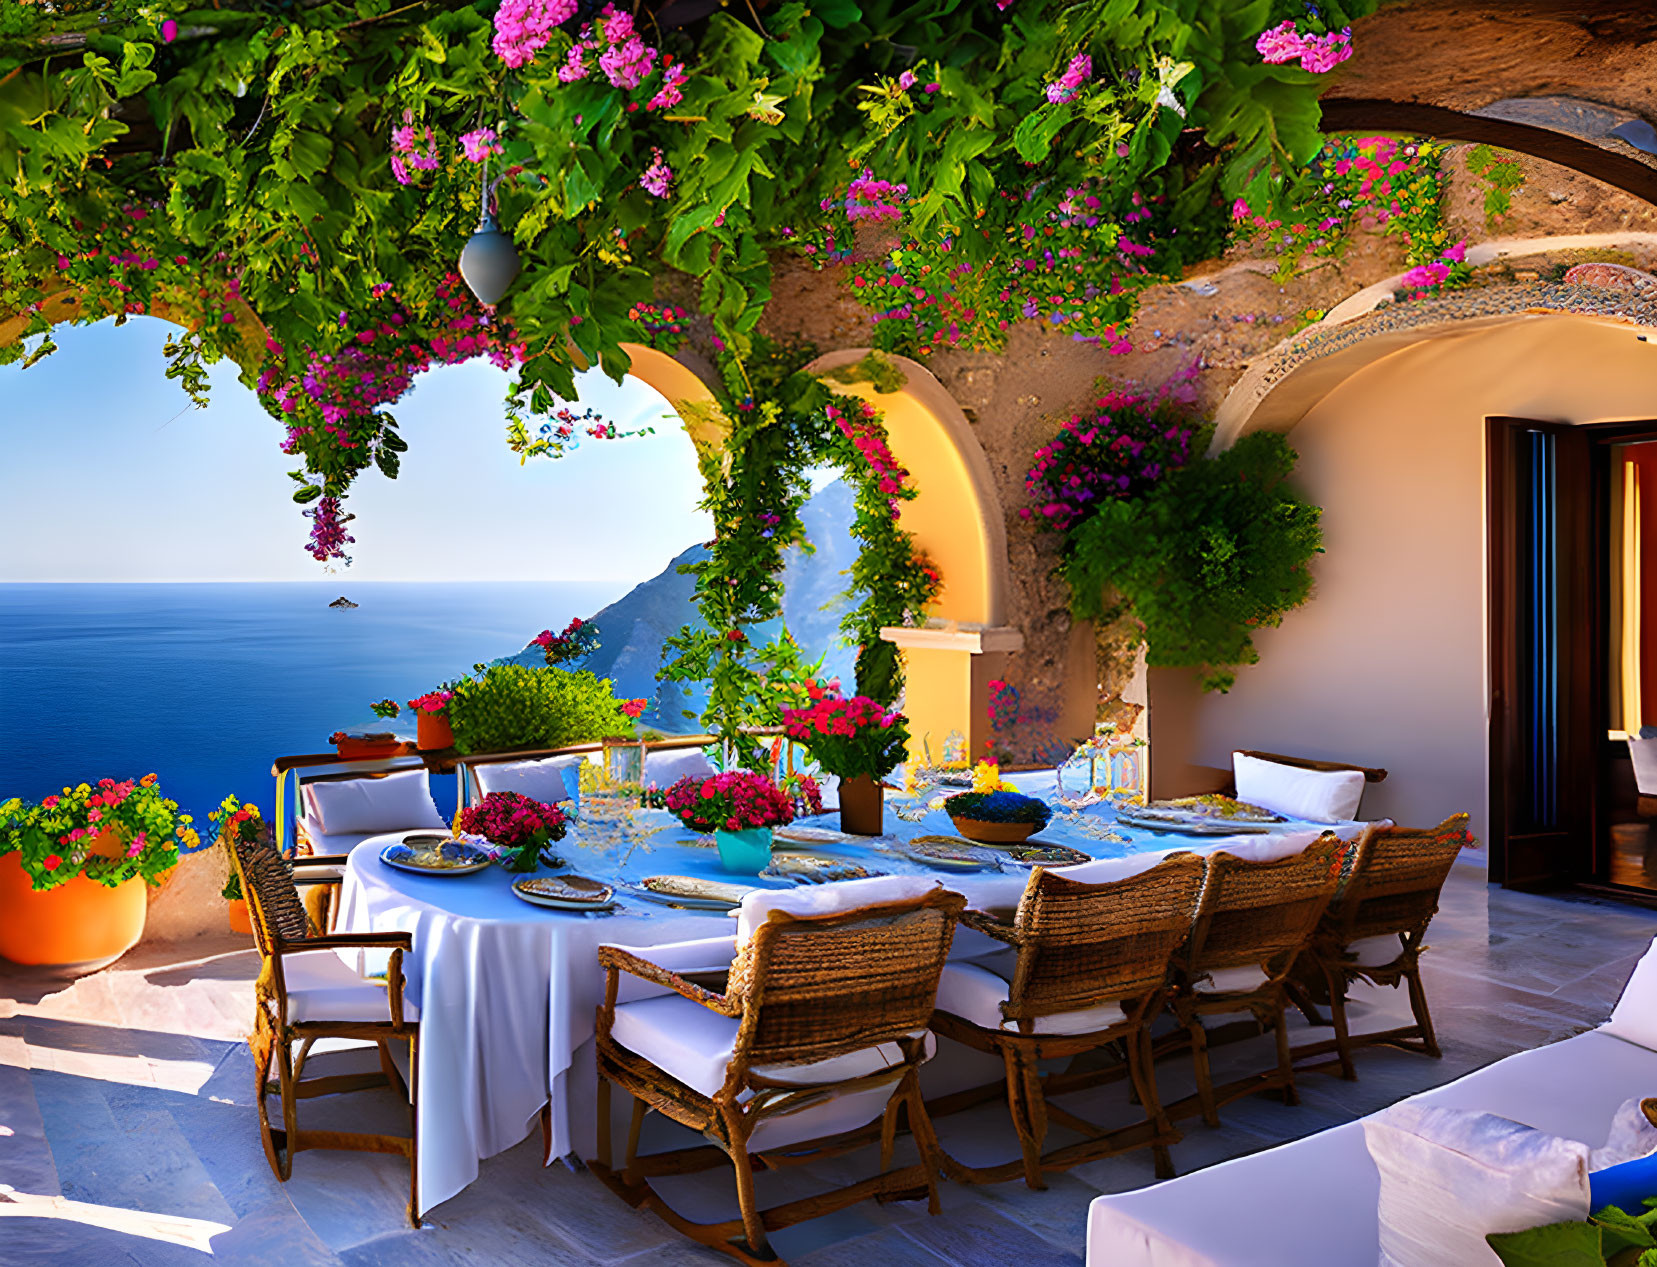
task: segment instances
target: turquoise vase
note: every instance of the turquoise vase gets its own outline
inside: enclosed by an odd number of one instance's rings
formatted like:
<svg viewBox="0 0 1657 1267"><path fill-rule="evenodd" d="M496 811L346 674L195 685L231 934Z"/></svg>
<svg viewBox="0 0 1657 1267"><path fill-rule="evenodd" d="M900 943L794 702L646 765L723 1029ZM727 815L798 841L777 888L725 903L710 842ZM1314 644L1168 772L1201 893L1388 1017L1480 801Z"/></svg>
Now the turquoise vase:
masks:
<svg viewBox="0 0 1657 1267"><path fill-rule="evenodd" d="M757 875L768 866L771 860L772 830L769 826L736 831L716 830L714 834L718 853L725 870L738 874Z"/></svg>

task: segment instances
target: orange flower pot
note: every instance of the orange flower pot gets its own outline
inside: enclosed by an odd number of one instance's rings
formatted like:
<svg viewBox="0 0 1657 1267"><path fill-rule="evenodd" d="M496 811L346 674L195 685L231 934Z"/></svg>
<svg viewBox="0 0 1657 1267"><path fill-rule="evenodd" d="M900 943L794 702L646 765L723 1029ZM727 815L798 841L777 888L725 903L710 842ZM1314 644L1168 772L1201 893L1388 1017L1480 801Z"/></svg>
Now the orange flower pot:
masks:
<svg viewBox="0 0 1657 1267"><path fill-rule="evenodd" d="M417 713L417 747L421 750L444 750L454 747L454 737L451 724L445 715L421 711Z"/></svg>
<svg viewBox="0 0 1657 1267"><path fill-rule="evenodd" d="M234 932L252 936L253 930L250 913L245 899L235 899L227 901L230 930Z"/></svg>
<svg viewBox="0 0 1657 1267"><path fill-rule="evenodd" d="M17 852L0 855L0 956L17 964L54 967L76 972L90 972L115 961L141 939L147 906L145 883L138 877L110 888L78 875L52 890L34 891Z"/></svg>

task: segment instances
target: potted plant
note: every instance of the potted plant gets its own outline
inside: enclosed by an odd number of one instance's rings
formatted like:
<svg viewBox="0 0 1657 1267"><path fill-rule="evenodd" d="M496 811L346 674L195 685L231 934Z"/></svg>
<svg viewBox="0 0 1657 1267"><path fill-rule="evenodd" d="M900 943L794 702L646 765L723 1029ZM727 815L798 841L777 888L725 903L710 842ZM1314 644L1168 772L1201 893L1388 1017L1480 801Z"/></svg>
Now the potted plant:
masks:
<svg viewBox="0 0 1657 1267"><path fill-rule="evenodd" d="M721 862L727 871L755 876L770 863L773 828L793 821L793 807L789 796L766 776L748 771L735 771L703 777L687 775L673 783L665 792L666 807L693 831L713 833Z"/></svg>
<svg viewBox="0 0 1657 1267"><path fill-rule="evenodd" d="M804 744L821 769L840 778L841 829L852 834L877 835L883 831L883 795L879 780L901 761L908 741L907 723L903 715L866 696L841 697L826 693L805 708L783 710L785 732L789 738Z"/></svg>
<svg viewBox="0 0 1657 1267"><path fill-rule="evenodd" d="M455 738L447 713L448 706L454 698L454 692L440 687L408 701L408 707L417 717L417 747L422 751L451 749L455 746Z"/></svg>
<svg viewBox="0 0 1657 1267"><path fill-rule="evenodd" d="M113 962L138 942L143 932L147 904L145 885L158 885L177 863L180 845L189 850L200 844L190 818L160 792L154 773L137 780L101 779L95 786L83 783L31 804L16 797L0 803L0 956L17 963L89 970Z"/></svg>
<svg viewBox="0 0 1657 1267"><path fill-rule="evenodd" d="M229 924L232 931L245 934L253 934L251 918L234 856L233 841L237 839L246 844L255 843L266 829L257 806L250 803L243 803L232 794L226 797L217 810L209 812L209 818L219 829L218 843L229 860L229 873L220 895L226 899Z"/></svg>
<svg viewBox="0 0 1657 1267"><path fill-rule="evenodd" d="M505 853L500 859L509 870L524 872L535 870L546 845L564 839L567 829L567 818L558 806L539 802L515 792L488 793L477 803L461 811L454 822L456 831L482 836Z"/></svg>
<svg viewBox="0 0 1657 1267"><path fill-rule="evenodd" d="M1046 824L1051 816L1051 808L1042 800L1011 791L996 790L966 792L947 797L945 808L960 835L984 843L1014 843L1023 841Z"/></svg>

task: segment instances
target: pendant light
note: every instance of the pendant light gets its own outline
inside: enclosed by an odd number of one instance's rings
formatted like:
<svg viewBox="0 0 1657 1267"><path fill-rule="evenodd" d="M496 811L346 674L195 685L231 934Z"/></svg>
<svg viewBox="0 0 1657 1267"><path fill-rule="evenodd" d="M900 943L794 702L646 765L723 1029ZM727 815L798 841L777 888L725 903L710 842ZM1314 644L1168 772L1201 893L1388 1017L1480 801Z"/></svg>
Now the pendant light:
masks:
<svg viewBox="0 0 1657 1267"><path fill-rule="evenodd" d="M519 254L511 237L501 231L490 209L493 192L487 177L488 157L486 153L483 163L483 177L479 224L460 255L459 270L466 284L481 304L492 309L500 301L521 271Z"/></svg>

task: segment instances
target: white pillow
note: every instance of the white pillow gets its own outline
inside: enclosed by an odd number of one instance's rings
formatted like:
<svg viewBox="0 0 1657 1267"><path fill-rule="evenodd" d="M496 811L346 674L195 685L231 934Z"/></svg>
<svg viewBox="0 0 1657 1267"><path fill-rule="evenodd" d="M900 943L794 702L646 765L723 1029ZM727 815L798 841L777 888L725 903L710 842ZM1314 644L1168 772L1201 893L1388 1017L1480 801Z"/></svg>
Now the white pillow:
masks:
<svg viewBox="0 0 1657 1267"><path fill-rule="evenodd" d="M1302 829L1295 831L1224 838L1218 842L1218 848L1204 852L1224 852L1241 859L1258 862L1271 862L1299 855L1325 834L1317 829Z"/></svg>
<svg viewBox="0 0 1657 1267"><path fill-rule="evenodd" d="M322 830L328 835L371 834L418 828L448 829L431 796L428 771L422 768L375 777L336 781L316 781L305 784L306 800Z"/></svg>
<svg viewBox="0 0 1657 1267"><path fill-rule="evenodd" d="M647 787L652 786L664 790L674 782L685 776L706 777L716 772L702 749L676 749L657 752L647 751L644 758L642 780Z"/></svg>
<svg viewBox="0 0 1657 1267"><path fill-rule="evenodd" d="M827 885L810 885L784 889L756 889L745 895L737 915L737 942L745 943L774 910L797 916L823 915L864 906L902 902L922 898L941 885L938 880L923 876L882 876Z"/></svg>
<svg viewBox="0 0 1657 1267"><path fill-rule="evenodd" d="M1237 799L1287 816L1315 822L1334 822L1354 819L1365 783L1362 771L1317 771L1275 763L1234 752L1233 757Z"/></svg>
<svg viewBox="0 0 1657 1267"><path fill-rule="evenodd" d="M1366 1143L1380 1175L1379 1227L1381 1267L1498 1267L1500 1260L1484 1239L1491 1232L1518 1232L1546 1224L1586 1219L1589 1209L1590 1150L1586 1144L1554 1136L1491 1114L1428 1106L1406 1101L1364 1120Z"/></svg>
<svg viewBox="0 0 1657 1267"><path fill-rule="evenodd" d="M536 801L551 804L567 800L579 802L579 769L585 758L577 755L516 762L484 764L472 767L481 796L499 792L515 792Z"/></svg>

